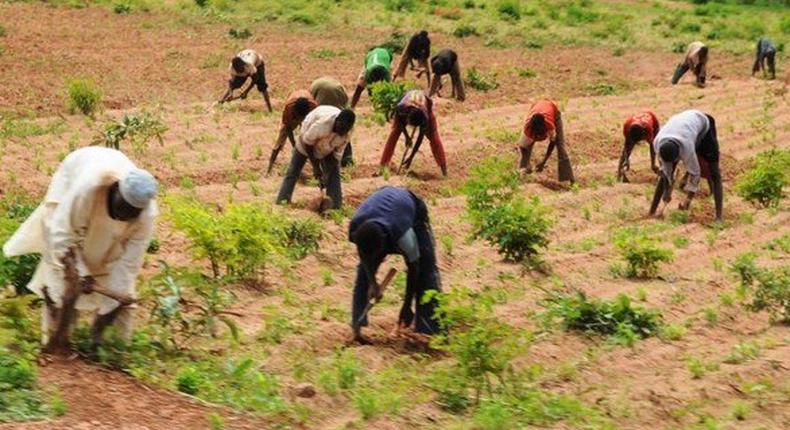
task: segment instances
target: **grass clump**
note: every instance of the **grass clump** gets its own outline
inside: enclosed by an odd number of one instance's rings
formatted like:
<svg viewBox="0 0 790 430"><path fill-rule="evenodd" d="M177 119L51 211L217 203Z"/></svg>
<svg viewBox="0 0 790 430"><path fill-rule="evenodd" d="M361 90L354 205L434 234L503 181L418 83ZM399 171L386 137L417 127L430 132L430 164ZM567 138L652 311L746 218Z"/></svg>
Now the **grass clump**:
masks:
<svg viewBox="0 0 790 430"><path fill-rule="evenodd" d="M67 93L68 97L67 108L71 113L80 112L86 116L93 117L100 108L103 92L97 87L93 81L86 78L72 78L67 80Z"/></svg>
<svg viewBox="0 0 790 430"><path fill-rule="evenodd" d="M632 305L631 301L626 295L620 294L613 300L591 300L582 292L578 292L574 295L561 295L549 298L547 302L548 309L545 316L550 323L559 318L564 329L609 336L615 343L630 346L637 340L657 335L662 327L660 312Z"/></svg>
<svg viewBox="0 0 790 430"><path fill-rule="evenodd" d="M618 249L622 257L627 263L625 275L630 278L651 278L657 276L660 263L670 262L673 258L673 253L671 249L660 247L658 241L649 236L646 232L636 227L627 227L618 232L615 236L615 245Z"/></svg>
<svg viewBox="0 0 790 430"><path fill-rule="evenodd" d="M480 34L477 28L474 24L468 23L460 23L453 31L452 35L458 38L463 38L471 36L479 36Z"/></svg>
<svg viewBox="0 0 790 430"><path fill-rule="evenodd" d="M466 72L466 78L465 80L467 85L479 91L487 92L495 89L499 87L495 74L485 74L480 71L475 66L469 67Z"/></svg>
<svg viewBox="0 0 790 430"><path fill-rule="evenodd" d="M168 129L167 125L163 122L161 118L148 111L144 111L134 114L127 114L119 121L105 124L104 131L94 139L94 144L102 144L109 148L120 150L122 142L127 141L131 144L131 148L135 153L140 155L144 153L148 142L152 139L156 139L161 146L163 143L163 135Z"/></svg>
<svg viewBox="0 0 790 430"><path fill-rule="evenodd" d="M541 204L537 197L528 200L518 195L520 180L511 160L503 158L488 158L473 168L469 179L464 186L464 191L467 197L467 212L474 228L473 235L487 241L496 247L506 260L519 262L536 258L541 249L548 245L548 233L553 224L549 214L549 209Z"/></svg>
<svg viewBox="0 0 790 430"><path fill-rule="evenodd" d="M770 150L757 155L755 166L741 175L736 182L736 190L739 195L746 200L757 204L763 207L776 207L783 196L783 190L790 180L790 150Z"/></svg>

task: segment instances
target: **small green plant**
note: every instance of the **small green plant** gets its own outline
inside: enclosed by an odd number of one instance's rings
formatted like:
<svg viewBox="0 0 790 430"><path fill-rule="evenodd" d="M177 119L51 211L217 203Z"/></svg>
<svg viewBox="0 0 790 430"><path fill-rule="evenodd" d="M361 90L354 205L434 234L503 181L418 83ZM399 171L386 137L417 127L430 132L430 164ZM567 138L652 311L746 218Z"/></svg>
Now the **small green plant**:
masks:
<svg viewBox="0 0 790 430"><path fill-rule="evenodd" d="M371 85L371 103L381 122L388 121L392 116L398 103L406 92L417 87L415 83L409 81L393 82L380 81Z"/></svg>
<svg viewBox="0 0 790 430"><path fill-rule="evenodd" d="M686 365L688 369L691 373L693 379L701 379L705 375L710 372L715 371L719 369L719 365L716 363L707 363L701 359L692 357L686 360Z"/></svg>
<svg viewBox="0 0 790 430"><path fill-rule="evenodd" d="M191 366L187 366L179 370L176 376L175 384L177 390L186 394L193 395L198 394L200 385L204 383L203 377L200 371Z"/></svg>
<svg viewBox="0 0 790 430"><path fill-rule="evenodd" d="M615 236L615 245L620 251L621 255L625 260L627 264L626 276L633 278L649 278L657 275L660 263L673 261L673 253L670 249L664 248L659 246L656 240L648 236L646 232L636 227L629 227L621 230Z"/></svg>
<svg viewBox="0 0 790 430"><path fill-rule="evenodd" d="M113 9L114 13L121 15L123 15L128 14L132 12L132 5L128 2L120 1L122 2L118 2L113 5Z"/></svg>
<svg viewBox="0 0 790 430"><path fill-rule="evenodd" d="M104 131L94 139L94 144L103 144L107 147L119 150L122 142L127 141L131 144L132 150L137 154L143 154L147 148L147 144L151 139L155 139L163 146L163 135L168 129L160 117L148 111L142 111L136 114L126 114L120 121L107 123L104 127Z"/></svg>
<svg viewBox="0 0 790 430"><path fill-rule="evenodd" d="M417 4L416 0L385 0L384 4L387 10L399 12L406 11L406 12L414 10Z"/></svg>
<svg viewBox="0 0 790 430"><path fill-rule="evenodd" d="M237 39L248 39L253 36L250 30L246 28L232 28L228 31L228 35L230 38Z"/></svg>
<svg viewBox="0 0 790 430"><path fill-rule="evenodd" d="M790 181L790 150L770 150L757 155L755 166L741 175L738 179L736 185L736 190L741 197L748 201L756 203L764 207L775 207L783 196L783 189Z"/></svg>
<svg viewBox="0 0 790 430"><path fill-rule="evenodd" d="M750 342L743 342L734 346L729 354L725 357L724 362L730 364L740 364L759 357L760 353L760 348L756 343Z"/></svg>
<svg viewBox="0 0 790 430"><path fill-rule="evenodd" d="M0 347L0 422L17 421L26 421L45 417L48 411L46 402L36 386L36 367L34 362L24 356L11 351L4 347Z"/></svg>
<svg viewBox="0 0 790 430"><path fill-rule="evenodd" d="M85 78L72 78L67 80L66 84L67 88L68 100L67 108L73 113L78 111L87 116L92 117L100 108L102 96L102 91L96 86L92 80Z"/></svg>
<svg viewBox="0 0 790 430"><path fill-rule="evenodd" d="M467 85L479 91L487 92L495 89L499 87L495 74L485 74L477 69L474 65L466 70L466 78L465 80Z"/></svg>
<svg viewBox="0 0 790 430"><path fill-rule="evenodd" d="M675 341L679 340L683 338L687 332L687 330L685 326L674 324L667 324L662 326L659 333L661 338L665 340L671 341Z"/></svg>
<svg viewBox="0 0 790 430"><path fill-rule="evenodd" d="M599 334L614 337L617 343L632 344L633 340L640 339L656 335L661 327L661 315L658 311L648 310L638 306L632 306L630 299L624 295L618 295L616 299L610 301L596 300L590 300L581 291L576 294L565 296L561 295L548 298L546 316L548 323L560 318L565 329Z"/></svg>
<svg viewBox="0 0 790 430"><path fill-rule="evenodd" d="M453 31L452 35L458 38L463 38L471 36L479 36L480 33L478 32L477 28L474 24L468 23L462 23L457 26Z"/></svg>
<svg viewBox="0 0 790 430"><path fill-rule="evenodd" d="M18 294L26 292L26 287L33 275L41 258L36 254L8 258L0 251L0 287L13 286ZM30 198L20 195L7 195L0 203L0 243L5 243L36 207L32 204Z"/></svg>
<svg viewBox="0 0 790 430"><path fill-rule="evenodd" d="M521 8L521 2L518 0L500 0L497 6L497 10L500 15L503 19L516 21L520 19L522 11Z"/></svg>
<svg viewBox="0 0 790 430"><path fill-rule="evenodd" d="M732 414L735 419L739 421L745 420L747 416L751 411L751 406L747 403L738 401L733 405Z"/></svg>
<svg viewBox="0 0 790 430"><path fill-rule="evenodd" d="M283 224L281 234L283 237L282 243L289 257L297 260L302 259L319 248L319 242L323 235L323 226L319 221L313 218L309 218L299 219L297 218Z"/></svg>
<svg viewBox="0 0 790 430"><path fill-rule="evenodd" d="M210 0L194 0L195 5L199 7L200 8L204 8L209 5Z"/></svg>
<svg viewBox="0 0 790 430"><path fill-rule="evenodd" d="M755 312L768 311L772 321L790 321L790 267L784 266L773 268L758 268L754 260L754 254L748 254L738 257L731 267L741 276L741 286L751 297L751 302L746 304L747 309Z"/></svg>

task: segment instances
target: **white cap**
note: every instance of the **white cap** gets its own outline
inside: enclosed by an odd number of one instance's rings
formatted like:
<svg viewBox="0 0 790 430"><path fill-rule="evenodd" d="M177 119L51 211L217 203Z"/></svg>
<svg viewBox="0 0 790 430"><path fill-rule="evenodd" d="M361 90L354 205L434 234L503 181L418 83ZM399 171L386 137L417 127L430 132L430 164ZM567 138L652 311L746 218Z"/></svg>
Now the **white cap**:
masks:
<svg viewBox="0 0 790 430"><path fill-rule="evenodd" d="M124 200L132 206L141 209L146 208L150 201L156 196L158 188L158 184L155 178L147 171L140 169L136 169L131 171L120 181L119 188L120 193Z"/></svg>

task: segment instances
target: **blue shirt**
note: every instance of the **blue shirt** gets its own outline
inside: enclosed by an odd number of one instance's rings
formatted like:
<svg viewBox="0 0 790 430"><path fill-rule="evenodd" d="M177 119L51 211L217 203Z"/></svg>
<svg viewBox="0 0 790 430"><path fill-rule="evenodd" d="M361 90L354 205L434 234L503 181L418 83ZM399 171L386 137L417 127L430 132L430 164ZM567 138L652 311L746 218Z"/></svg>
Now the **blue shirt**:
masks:
<svg viewBox="0 0 790 430"><path fill-rule="evenodd" d="M351 220L349 227L349 240L353 242L354 233L359 226L366 222L371 221L375 222L381 226L387 235L387 250L395 250L406 255L410 263L420 257L413 228L417 220L418 201L416 196L406 189L387 186L375 192L359 206Z"/></svg>

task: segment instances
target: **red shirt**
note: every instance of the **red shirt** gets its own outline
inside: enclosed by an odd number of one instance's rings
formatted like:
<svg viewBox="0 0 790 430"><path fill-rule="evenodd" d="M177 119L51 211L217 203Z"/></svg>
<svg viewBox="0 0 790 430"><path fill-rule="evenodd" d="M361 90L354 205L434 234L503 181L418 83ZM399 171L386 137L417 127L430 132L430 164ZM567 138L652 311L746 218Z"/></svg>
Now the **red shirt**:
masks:
<svg viewBox="0 0 790 430"><path fill-rule="evenodd" d="M282 124L286 125L294 129L299 125L294 109L297 99L302 98L306 98L310 106L310 112L318 105L309 91L303 90L296 90L289 95L284 108L282 116ZM305 118L301 118L302 121Z"/></svg>
<svg viewBox="0 0 790 430"><path fill-rule="evenodd" d="M634 125L638 125L646 130L647 134L645 138L646 141L652 144L653 141L660 128L659 122L656 116L650 111L644 111L628 118L625 123L623 129L624 137L628 138L630 128Z"/></svg>
<svg viewBox="0 0 790 430"><path fill-rule="evenodd" d="M533 141L537 142L542 141L547 139L549 135L555 131L556 124L556 120L559 115L559 111L555 103L549 100L540 100L532 106L526 118L524 128L524 134ZM540 114L544 117L546 125L546 129L544 134L537 134L532 131L530 127L530 120L535 114Z"/></svg>

